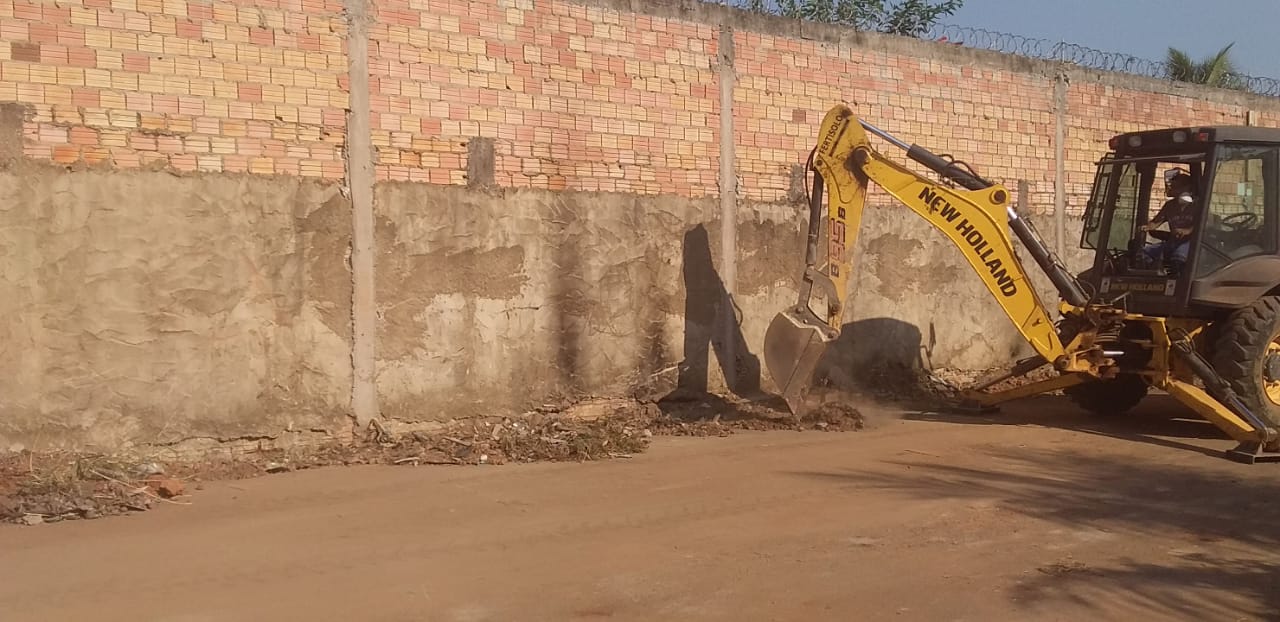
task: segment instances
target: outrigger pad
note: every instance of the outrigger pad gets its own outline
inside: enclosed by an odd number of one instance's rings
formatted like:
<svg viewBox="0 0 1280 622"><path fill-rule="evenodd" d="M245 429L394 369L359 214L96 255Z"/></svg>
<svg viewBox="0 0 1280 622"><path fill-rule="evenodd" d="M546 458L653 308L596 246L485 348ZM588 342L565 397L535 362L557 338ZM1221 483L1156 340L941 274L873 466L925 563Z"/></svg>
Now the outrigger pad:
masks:
<svg viewBox="0 0 1280 622"><path fill-rule="evenodd" d="M1263 450L1259 444L1242 443L1235 448L1224 452L1227 459L1244 464L1252 464L1261 463L1280 462L1280 451Z"/></svg>

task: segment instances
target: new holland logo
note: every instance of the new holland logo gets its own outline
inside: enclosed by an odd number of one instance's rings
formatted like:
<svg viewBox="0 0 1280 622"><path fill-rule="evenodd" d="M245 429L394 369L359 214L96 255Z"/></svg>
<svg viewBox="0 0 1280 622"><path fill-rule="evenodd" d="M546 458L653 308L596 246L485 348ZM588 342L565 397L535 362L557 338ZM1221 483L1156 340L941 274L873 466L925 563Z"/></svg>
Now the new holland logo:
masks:
<svg viewBox="0 0 1280 622"><path fill-rule="evenodd" d="M926 187L921 190L918 198L926 204L931 214L940 214L944 221L955 224L955 229L987 268L997 284L1000 292L1007 297L1015 295L1018 291L1017 283L1009 275L1004 262L998 257L992 257L997 249L990 244L982 233L968 219L961 216L960 212L932 188Z"/></svg>

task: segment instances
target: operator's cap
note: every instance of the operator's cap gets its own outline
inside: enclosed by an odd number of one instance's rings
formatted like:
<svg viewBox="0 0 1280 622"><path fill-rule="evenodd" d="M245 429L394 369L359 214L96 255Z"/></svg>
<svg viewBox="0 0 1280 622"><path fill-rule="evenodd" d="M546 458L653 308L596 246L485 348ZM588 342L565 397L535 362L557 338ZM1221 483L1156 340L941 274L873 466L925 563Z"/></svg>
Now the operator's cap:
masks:
<svg viewBox="0 0 1280 622"><path fill-rule="evenodd" d="M1165 171L1164 176L1165 184L1170 184L1177 180L1179 177L1183 177L1190 181L1190 173L1184 169L1178 168L1173 168Z"/></svg>

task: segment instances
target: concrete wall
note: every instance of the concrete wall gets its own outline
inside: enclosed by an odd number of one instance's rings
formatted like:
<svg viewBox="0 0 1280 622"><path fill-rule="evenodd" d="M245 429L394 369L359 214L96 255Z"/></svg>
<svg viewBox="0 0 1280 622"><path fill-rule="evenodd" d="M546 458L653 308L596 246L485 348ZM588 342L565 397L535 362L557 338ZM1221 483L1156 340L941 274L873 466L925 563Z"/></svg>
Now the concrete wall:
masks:
<svg viewBox="0 0 1280 622"><path fill-rule="evenodd" d="M722 370L734 360L733 391L771 390L758 359L764 331L775 312L793 301L804 233L803 178L797 176L823 113L839 100L901 137L962 158L1016 192L1047 238L1071 252L1092 163L1114 132L1158 125L1200 123L1280 124L1276 100L1083 70L950 45L848 32L674 0L376 0L370 4L329 0L0 0L0 241L6 260L1 290L0 447L116 447L132 444L200 445L346 434L373 417L409 424L599 398L726 390ZM954 247L875 190L855 256L859 269L845 338L824 367L836 382L855 382L861 369L884 361L985 369L1026 351Z"/></svg>
<svg viewBox="0 0 1280 622"><path fill-rule="evenodd" d="M335 185L301 178L269 179L227 175L209 176L127 171L60 171L33 165L0 172L0 217L4 267L0 287L0 390L5 396L0 437L24 446L114 446L141 439L162 445L196 437L248 438L298 431L334 429L343 424L350 387L350 276L342 263L350 229L341 226L350 207Z"/></svg>

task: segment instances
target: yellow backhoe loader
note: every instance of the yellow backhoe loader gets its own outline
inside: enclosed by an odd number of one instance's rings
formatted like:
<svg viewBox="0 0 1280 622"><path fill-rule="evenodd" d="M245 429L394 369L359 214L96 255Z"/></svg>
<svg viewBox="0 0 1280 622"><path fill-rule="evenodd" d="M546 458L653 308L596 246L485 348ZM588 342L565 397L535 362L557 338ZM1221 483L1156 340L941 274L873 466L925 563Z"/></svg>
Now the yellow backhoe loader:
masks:
<svg viewBox="0 0 1280 622"><path fill-rule="evenodd" d="M796 305L778 313L768 328L764 348L767 369L793 413L803 412L820 356L840 334L849 290L851 262L869 186L875 183L951 240L1036 354L962 391L963 404L987 409L1009 400L1061 390L1082 408L1101 414L1118 414L1132 408L1154 387L1168 393L1239 442L1227 457L1249 463L1280 459L1280 130L1251 127L1183 127L1120 134L1112 138L1097 166L1080 245L1095 252L1092 268L1074 275L1048 248L1031 223L1013 208L1006 187L983 178L968 165L897 138L858 118L842 103L826 113L807 167L813 171L805 268ZM1016 253L1010 231L1053 285L1059 296L1056 320L1042 301ZM877 135L938 176L936 181L884 156L869 140ZM1005 380L1023 376L1048 364L1056 373L1050 378L996 393L987 389ZM1157 180L1164 178L1168 197L1156 196ZM813 310L815 299L825 299L825 309Z"/></svg>

